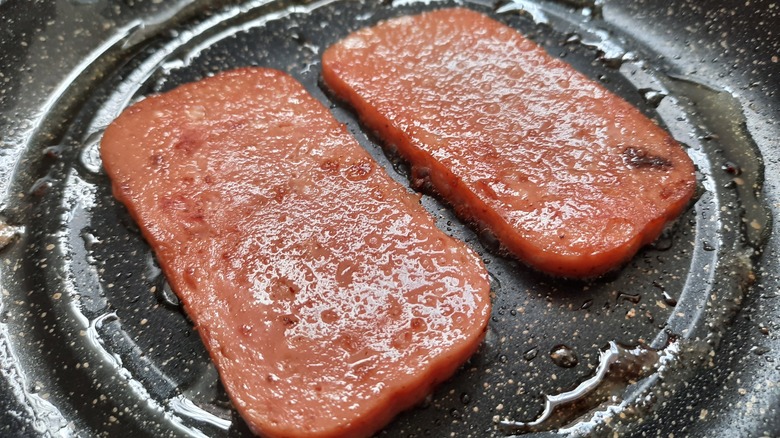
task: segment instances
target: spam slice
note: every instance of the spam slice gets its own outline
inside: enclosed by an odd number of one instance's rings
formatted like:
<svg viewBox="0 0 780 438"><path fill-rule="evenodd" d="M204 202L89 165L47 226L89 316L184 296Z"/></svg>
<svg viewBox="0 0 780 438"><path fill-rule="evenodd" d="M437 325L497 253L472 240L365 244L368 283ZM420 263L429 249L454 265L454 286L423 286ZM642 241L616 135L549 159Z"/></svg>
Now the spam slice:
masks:
<svg viewBox="0 0 780 438"><path fill-rule="evenodd" d="M427 182L463 216L491 230L506 249L542 272L571 277L593 277L623 265L643 245L655 240L666 224L684 210L695 189L693 164L677 142L638 110L510 28L474 11L454 8L394 19L357 31L331 47L323 54L323 78L329 89L354 107L364 123L412 164L414 180Z"/></svg>
<svg viewBox="0 0 780 438"><path fill-rule="evenodd" d="M488 275L477 256L463 244L442 233L414 196L388 177L325 108L288 75L271 69L247 68L216 75L146 99L125 110L106 130L100 147L103 164L112 181L115 196L124 203L153 248L166 275L204 341L233 404L255 433L270 437L366 437L388 423L394 415L424 398L435 384L449 377L474 351L482 339L490 311Z"/></svg>

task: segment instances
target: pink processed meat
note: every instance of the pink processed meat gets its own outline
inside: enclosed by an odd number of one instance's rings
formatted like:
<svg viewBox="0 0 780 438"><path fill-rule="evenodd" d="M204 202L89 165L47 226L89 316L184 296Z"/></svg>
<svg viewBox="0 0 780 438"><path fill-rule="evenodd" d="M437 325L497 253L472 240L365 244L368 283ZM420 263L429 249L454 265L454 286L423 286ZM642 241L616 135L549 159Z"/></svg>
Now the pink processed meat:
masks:
<svg viewBox="0 0 780 438"><path fill-rule="evenodd" d="M153 249L169 281L201 335L236 409L255 433L268 437L368 437L388 423L397 413L421 401L436 384L451 376L482 342L490 311L489 280L480 259L468 247L441 232L416 198L389 177L318 101L290 76L271 69L247 68L219 74L143 100L124 111L106 130L101 146L101 156L116 196L128 209Z"/></svg>
<svg viewBox="0 0 780 438"><path fill-rule="evenodd" d="M354 107L364 123L411 164L415 181L426 181L464 217L492 231L505 248L530 265L544 272L569 277L593 277L622 266L644 245L656 239L664 227L684 210L695 191L694 165L679 144L641 112L507 26L463 7L397 18L355 32L328 49L323 56L323 80L333 92Z"/></svg>

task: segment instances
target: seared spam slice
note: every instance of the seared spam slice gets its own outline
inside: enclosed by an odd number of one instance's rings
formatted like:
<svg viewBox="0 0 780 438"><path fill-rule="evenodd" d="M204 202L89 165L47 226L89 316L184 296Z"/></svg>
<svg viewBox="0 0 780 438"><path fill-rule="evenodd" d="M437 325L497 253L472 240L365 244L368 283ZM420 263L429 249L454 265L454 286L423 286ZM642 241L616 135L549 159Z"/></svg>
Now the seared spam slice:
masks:
<svg viewBox="0 0 780 438"><path fill-rule="evenodd" d="M641 112L507 26L468 9L454 8L393 19L355 32L328 49L323 56L323 80L332 91L355 108L363 122L411 164L415 181L425 180L463 216L492 231L505 248L530 265L548 273L570 277L594 277L625 264L643 245L655 240L667 223L683 211L695 190L694 166L679 144Z"/></svg>
<svg viewBox="0 0 780 438"><path fill-rule="evenodd" d="M391 179L316 99L289 75L270 69L248 68L223 73L146 99L125 110L105 131L100 153L117 199L126 206L156 255L168 279L200 333L236 409L256 433L270 437L364 437L391 421L393 416L424 398L437 383L449 377L475 350L483 337L490 309L487 273L473 250L442 233L415 197Z"/></svg>

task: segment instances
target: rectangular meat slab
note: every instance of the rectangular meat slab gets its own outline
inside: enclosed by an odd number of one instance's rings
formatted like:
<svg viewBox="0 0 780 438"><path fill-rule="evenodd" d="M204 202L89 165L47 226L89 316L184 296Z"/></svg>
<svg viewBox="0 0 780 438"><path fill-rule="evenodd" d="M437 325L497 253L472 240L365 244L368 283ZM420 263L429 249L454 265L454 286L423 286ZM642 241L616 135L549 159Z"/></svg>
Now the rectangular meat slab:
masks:
<svg viewBox="0 0 780 438"><path fill-rule="evenodd" d="M116 198L125 205L151 245L164 272L198 330L236 408L254 432L267 437L366 437L427 395L434 385L449 377L474 352L483 337L490 311L488 275L475 253L439 230L415 197L390 178L317 100L289 75L271 69L247 68L219 74L143 100L127 109L106 129L101 145L102 164L111 179Z"/></svg>
<svg viewBox="0 0 780 438"><path fill-rule="evenodd" d="M428 183L464 217L492 231L504 247L535 268L548 273L570 277L593 277L617 268L631 258L641 246L656 239L666 223L683 211L695 190L693 163L676 141L635 108L507 26L463 7L392 19L355 32L325 51L322 63L324 81L336 96L353 105L363 122L411 164L414 183Z"/></svg>

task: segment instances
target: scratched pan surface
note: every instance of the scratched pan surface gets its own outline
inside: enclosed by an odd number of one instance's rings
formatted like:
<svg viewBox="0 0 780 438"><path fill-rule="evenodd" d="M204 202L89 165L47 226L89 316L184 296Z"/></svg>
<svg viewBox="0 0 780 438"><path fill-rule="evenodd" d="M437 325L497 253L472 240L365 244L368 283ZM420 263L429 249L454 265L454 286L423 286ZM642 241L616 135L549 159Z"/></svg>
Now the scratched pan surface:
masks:
<svg viewBox="0 0 780 438"><path fill-rule="evenodd" d="M494 252L489 238L480 237L434 198L426 195L422 201L445 231L469 243L483 257L493 277L494 309L486 342L464 368L420 406L399 416L379 436L505 436L511 432L499 426L500 420L529 421L542 414L545 396L569 393L596 373L602 348L612 341L650 351L677 339L667 364L629 387L617 373L609 377L609 398L562 409L578 419L564 424L546 423L530 436L593 434L704 436L777 436L780 432L780 325L780 304L777 226L770 219L780 206L780 98L778 94L780 43L772 30L780 25L780 7L760 2L703 7L683 2L571 2L467 2L462 4L509 24L652 116L682 142L698 167L698 195L679 221L619 272L590 282L564 281L543 276ZM327 46L353 30L387 18L455 4L450 2L194 2L62 0L47 2L0 1L3 31L0 35L0 133L0 219L2 293L0 297L0 436L249 436L249 432L230 405L202 343L165 282L151 252L125 210L113 198L96 150L103 129L129 102L226 69L250 65L269 66L290 72L333 112L398 181L408 184L405 166L387 157L350 111L331 100L319 85L320 55Z"/></svg>

